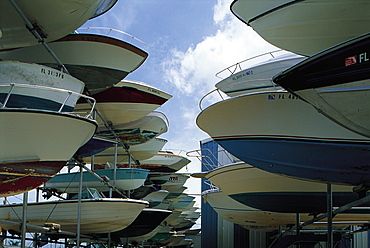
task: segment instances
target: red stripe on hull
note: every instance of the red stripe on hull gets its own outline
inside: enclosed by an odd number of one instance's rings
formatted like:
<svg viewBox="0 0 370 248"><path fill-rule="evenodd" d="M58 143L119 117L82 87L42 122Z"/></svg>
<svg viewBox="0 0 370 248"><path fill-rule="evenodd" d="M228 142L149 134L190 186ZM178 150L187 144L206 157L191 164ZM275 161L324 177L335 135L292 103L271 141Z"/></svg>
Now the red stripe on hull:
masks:
<svg viewBox="0 0 370 248"><path fill-rule="evenodd" d="M128 50L145 58L148 57L148 53L124 41L120 40L110 37L101 35L91 34L70 34L66 36L58 40L57 40L53 42L72 41L83 41L96 42L103 43L111 45L114 45L122 48Z"/></svg>
<svg viewBox="0 0 370 248"><path fill-rule="evenodd" d="M40 186L44 183L50 179L57 173L66 165L66 161L39 161L35 162L24 162L4 163L0 164L0 197L10 196L26 192L34 189Z"/></svg>
<svg viewBox="0 0 370 248"><path fill-rule="evenodd" d="M138 89L131 87L113 87L93 95L91 96L95 98L97 102L130 102L145 103L162 105L163 104L168 100L166 99L153 94L138 90Z"/></svg>

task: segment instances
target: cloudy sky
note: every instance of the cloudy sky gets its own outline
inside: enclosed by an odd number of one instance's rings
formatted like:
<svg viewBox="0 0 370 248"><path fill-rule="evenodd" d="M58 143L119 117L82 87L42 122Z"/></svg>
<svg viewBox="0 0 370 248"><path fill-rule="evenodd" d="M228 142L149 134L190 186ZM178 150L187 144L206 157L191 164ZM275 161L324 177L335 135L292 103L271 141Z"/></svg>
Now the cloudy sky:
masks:
<svg viewBox="0 0 370 248"><path fill-rule="evenodd" d="M158 110L166 114L170 124L168 132L161 136L169 141L164 148L191 151L199 149L199 141L208 138L207 134L201 131L196 125L195 120L200 111L199 102L204 95L214 89L214 85L220 80L214 75L229 66L248 58L277 49L263 40L250 28L236 18L230 11L231 0L119 0L117 4L108 12L85 23L83 27L101 27L117 29L127 33L146 43L144 50L149 54L148 58L140 68L128 75L125 79L140 81L156 87L174 96ZM200 179L192 179L187 182L188 194L200 194ZM192 158L192 164L179 172L200 172L200 164L196 158ZM138 44L139 48L143 48L142 44Z"/></svg>
<svg viewBox="0 0 370 248"><path fill-rule="evenodd" d="M195 120L200 111L198 106L201 98L213 89L218 80L215 74L233 64L256 55L277 49L263 40L250 28L236 18L230 11L231 0L119 0L117 4L107 13L85 23L84 27L104 27L116 29L123 31L146 43L144 50L148 52L149 56L142 66L125 78L127 79L139 81L152 85L174 96L158 110L166 114L169 120L169 131L161 137L169 141L164 148L191 151L199 149L199 141L208 138L207 134L201 131L196 125ZM200 194L200 180L191 178L186 185L190 194ZM200 164L196 158L192 158L192 163L180 172L200 172Z"/></svg>
<svg viewBox="0 0 370 248"><path fill-rule="evenodd" d="M229 66L247 58L276 49L261 38L250 28L237 19L230 11L231 0L119 0L117 4L107 13L87 22L84 26L106 27L121 30L146 43L145 51L149 52L149 57L140 68L128 75L126 79L135 80L150 84L174 96L159 109L167 115L170 123L169 132L161 136L169 141L165 147L186 150L194 150L199 148L199 141L209 136L196 127L195 120L200 110L198 106L200 100L205 94L214 89L214 85L220 80L214 74Z"/></svg>

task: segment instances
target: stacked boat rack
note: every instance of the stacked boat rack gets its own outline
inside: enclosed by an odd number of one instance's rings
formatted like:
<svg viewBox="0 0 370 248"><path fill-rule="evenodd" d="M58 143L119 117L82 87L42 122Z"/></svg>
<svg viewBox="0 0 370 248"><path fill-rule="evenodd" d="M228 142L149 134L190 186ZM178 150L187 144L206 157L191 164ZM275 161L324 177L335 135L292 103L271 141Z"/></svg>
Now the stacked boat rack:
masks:
<svg viewBox="0 0 370 248"><path fill-rule="evenodd" d="M336 215L350 211L369 211L370 207L357 207L370 202L370 195L366 193L370 189L369 185L362 184L353 188L353 192L357 195L358 200L353 201L339 207L333 207L333 197L332 184L326 184L326 202L319 202L317 205L326 206L326 212L321 212L306 214L302 221L300 212L294 213L294 209L288 213L280 213L261 210L268 208L268 204L274 205L272 201L264 202L261 195L257 195L264 206L258 205L254 208L238 203L235 199L241 201L242 197L238 198L232 195L237 191L243 192L239 183L243 180L249 192L253 192L258 186L252 186L263 180L266 184L275 185L278 192L281 187L277 186L278 183L285 184L278 179L294 181L295 179L286 178L263 171L248 165L233 156L220 146L217 151L213 152L207 148L188 152L188 156L198 158L201 163L203 168L203 172L193 173L192 176L196 178L202 178L203 189L202 196L222 218L251 230L270 232L275 235L270 236L271 242L269 248L284 248L289 247L293 244L307 245L312 248L317 243L326 243L326 247L336 247L335 244L341 240L351 239L355 233L365 232L369 231L370 226L368 221L354 221L349 218L342 221L332 221ZM275 206L282 204L290 205L292 210L297 206L303 207L300 202L287 202L283 203L282 199L276 198L277 202ZM298 180L297 185L298 191L302 187L298 184L307 182ZM348 229L352 225L357 225L361 227L354 229ZM248 171L249 177L245 177L244 170ZM315 199L321 201L325 198L320 197ZM293 224L292 219L295 215L295 224ZM287 223L284 225L278 225L278 223ZM333 224L339 227L333 229ZM306 201L308 202L313 199L310 198ZM311 188L314 192L317 189ZM245 179L250 182L245 183Z"/></svg>
<svg viewBox="0 0 370 248"><path fill-rule="evenodd" d="M185 173L178 173L176 178L172 177L171 182L164 188L164 181L168 182L161 177L169 177L170 172L175 172L191 161L186 158L178 164L176 168L170 168L165 172L158 170L151 175L151 179L147 178L149 170L145 169L140 169L144 166L140 163L147 159L140 159L140 162L132 153L130 149L131 143L130 144L116 133L117 127L113 127L112 121L107 119L96 107L96 102L95 98L89 96L91 92L88 85L76 79L70 79L75 81L78 86L84 90L84 94L77 93L79 89L75 91L63 89L58 89L62 94L68 96L58 102L57 107L50 105L48 109L44 106L38 108L33 105L29 107L27 104L20 106L16 105L22 102L15 102L16 97L12 98L15 95L19 96L19 91L15 90L20 87L32 89L28 92L33 92L49 90L50 92L57 91L53 88L44 86L19 84L12 83L5 85L10 89L5 95L4 100L0 107L1 113L8 113L26 112L25 116L29 113L44 114L58 116L66 116L78 123L84 123L79 126L77 124L67 129L75 129L72 135L67 135L61 134L59 137L65 136L62 143L65 145L55 149L54 154L56 158L52 158L46 163L40 162L42 158L29 159L19 162L7 161L2 164L14 166L11 168L2 168L2 170L11 170L17 166L22 168L27 167L24 171L31 171L31 173L24 172L17 175L13 174L9 177L2 178L2 186L0 195L5 196L5 204L7 200L7 196L13 196L23 192L23 204L8 204L11 208L7 218L3 217L0 221L0 225L3 229L0 238L0 247L3 247L3 242L6 238L11 240L20 239L20 245L22 248L26 247L26 240L32 240L35 247L40 247L50 243L60 244L66 247L79 247L83 245L87 247L123 246L128 247L144 247L144 241L147 241L144 236L140 244L139 242L130 240L129 237L135 237L127 234L122 238L118 235L114 236L112 233L123 228L128 226L139 218L139 213L145 212L161 215L150 225L157 226L162 224L170 235L175 239L177 238L176 243L174 240L166 242L169 246L177 244L186 237L183 230L188 230L200 216L194 213L197 208L193 206L195 202L193 201L195 197L181 193L187 188L181 185L191 176ZM44 220L35 220L35 215L31 224L26 214L31 210L31 214L36 213L33 207L34 203L28 203L28 194L31 189L36 189L36 203L39 203L37 211L38 214L50 214L42 207L48 205L47 201L39 202L40 192L43 191L43 197L48 199L51 197L56 197L62 199L60 202L71 203L70 207L62 210L66 212L65 218L66 218L64 227L51 219L50 222L44 223ZM41 73L48 74L60 78L65 78L70 74L67 68L53 51L45 40L47 37L41 27L35 23L31 22L19 6L14 0L9 0L9 2L19 15L26 25L26 27L36 40L36 43L40 43L57 64L58 70L47 67L50 69L41 68ZM96 131L103 128L103 132L109 141L98 148L101 152L108 147L112 148L114 143L114 157L112 163L106 164L110 169L113 163L113 173L108 176L100 174L104 169L96 171L94 169L95 156L98 152L94 151L91 155L88 150L87 155L81 156L77 150L94 138ZM122 190L122 187L118 187L117 172L118 154L118 149L123 149L125 158L123 168L135 169L140 170L141 175L146 177L136 181L132 179L127 190ZM90 1L91 9L86 11L87 15L84 21L95 17L109 10L118 0L100 0L98 1ZM148 181L158 181L156 185L161 185L162 189L167 188L175 189L179 192L174 192L171 197L175 198L181 195L185 196L179 199L178 205L181 210L177 210L173 205L170 211L167 207L157 209L154 207L161 203L168 207L170 203L162 203L162 200L172 192L165 190L158 189L153 186L144 184ZM54 180L61 174L55 175L64 166L68 167L68 174L75 177L79 174L79 179L70 183L79 186L69 188L64 191L58 191L58 181ZM116 76L121 78L126 76L130 72L134 70L143 63L147 56L145 52L140 49L125 43L125 48L131 52L136 54L138 58L128 58L136 63L133 67L119 75L112 75L112 77ZM83 204L91 200L96 203L95 208L101 211L98 213L111 212L110 217L102 216L96 216L96 213L87 211L85 213L81 211ZM87 187L84 183L83 178L90 175L99 183L98 188L103 188L105 192L109 191L109 198L105 198L102 191ZM153 109L159 106L169 99L171 96L153 87L149 89L153 94L157 94L162 96L160 101L155 102ZM80 117L77 111L86 112L85 106L70 113L66 112L73 109L79 99L83 99L83 104L88 103L89 106L86 117ZM48 126L49 123L43 123L44 118L39 121L39 129L44 131L41 135L52 137L55 130ZM167 131L168 120L162 113L150 112L153 110L149 110L150 114L159 116L165 128L161 128L162 134ZM68 162L61 156L55 155L63 152L66 143L68 147L65 148L67 154L74 150L73 157ZM154 199L146 200L145 196L149 193L154 191L161 195L162 199L157 202ZM152 186L147 189L143 189L143 192L138 192L137 195L141 195L145 197L130 198L133 190L145 186ZM100 92L112 86L112 82L106 82L107 85L100 85L98 90L93 93ZM170 226L169 222L164 221L173 213L177 212L177 215L172 216L174 225ZM33 140L28 140L24 146L30 147L35 146L36 148L39 143L33 143ZM68 142L73 135L77 135L82 139L78 142ZM10 215L16 215L17 219L21 215L22 223L10 220ZM157 139L161 146L155 153L160 153L160 150L167 141L163 139ZM18 124L15 120L13 123L10 118L8 125L3 128L10 130L12 125ZM44 142L43 148L47 148L48 144L56 144L60 141L56 139L52 139L52 143ZM86 224L82 223L82 216L90 220L99 219ZM155 138L161 133L157 132L143 141L147 141ZM180 217L191 216L193 212L194 217L190 217L183 222L178 220ZM17 145L9 142L6 147L13 145L7 150L14 150ZM36 94L36 98L40 98L45 101L41 104L46 103L50 103L49 99L42 99L44 95L41 96ZM57 132L67 128L63 123L58 126ZM169 157L175 157L175 154L164 151L162 152ZM74 167L79 167L79 173L70 173ZM79 18L83 19L76 9L70 12L76 14ZM12 151L9 156L13 156L12 160L16 160L17 156L12 154L16 152ZM91 168L88 167L85 159L83 159L88 157ZM1 55L6 57L6 52L13 53L12 49L6 51ZM47 187L46 183L50 184L56 185L55 188ZM28 123L26 119L23 126L32 125L34 123ZM27 234L28 232L35 233L31 239ZM148 90L148 86L142 86L137 81L137 85ZM127 209L122 209L122 202L128 206ZM34 177L32 181L26 181L27 177ZM96 227L100 228L98 233L93 232ZM68 199L63 198L63 193L67 193ZM27 93L23 93L22 97L28 98ZM30 120L36 120L38 116L33 116ZM86 4L83 8L89 8L89 4ZM8 173L1 170L2 175ZM117 84L125 85L124 81ZM146 219L154 218L147 215ZM73 24L79 26L79 21ZM28 130L28 138L30 132L27 128L25 134ZM134 171L133 174L139 174L139 172ZM17 189L14 182L18 182ZM59 242L64 238L66 242ZM16 136L21 136L25 133L21 133ZM150 166L156 165L154 161ZM7 116L3 116L4 120L7 119ZM4 1L3 6L8 5ZM36 137L39 135L30 133ZM136 120L143 117L133 118ZM190 213L185 215L186 210ZM127 211L127 213L122 213L122 211ZM157 245L153 242L153 247ZM21 61L18 65L22 66ZM75 102L70 104L71 100ZM42 166L37 167L40 163ZM23 48L21 45L17 47ZM12 54L8 56L12 58ZM0 160L4 160L2 156ZM27 166L23 166L25 162ZM154 208L150 208L153 204ZM73 223L77 220L77 224ZM84 232L80 231L84 228ZM186 243L192 242L188 240ZM92 10L96 11L93 14ZM59 95L56 92L55 96ZM56 203L54 208L57 208ZM135 231L130 232L135 234ZM0 31L0 35L3 35ZM7 136L11 136L12 133ZM176 184L176 187L172 186ZM99 205L99 202L103 203ZM44 185L43 187L38 187Z"/></svg>

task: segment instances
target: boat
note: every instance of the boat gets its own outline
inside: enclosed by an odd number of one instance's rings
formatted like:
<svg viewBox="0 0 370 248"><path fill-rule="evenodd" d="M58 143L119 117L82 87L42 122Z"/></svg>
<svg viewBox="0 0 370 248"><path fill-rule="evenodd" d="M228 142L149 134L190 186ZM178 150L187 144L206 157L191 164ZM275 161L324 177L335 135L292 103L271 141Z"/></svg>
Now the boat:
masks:
<svg viewBox="0 0 370 248"><path fill-rule="evenodd" d="M215 169L205 173L203 177L208 179L218 188L233 199L247 206L265 211L288 213L304 213L317 215L318 214L327 212L327 186L326 184L292 178L268 172L257 168L243 162L238 162L219 167ZM353 186L343 185L332 185L333 203L334 208L342 206L360 199L360 194L353 192ZM357 213L359 215L368 213L369 202L358 207L367 207L364 209L354 209L342 213L351 215L354 219ZM360 217L352 220L362 220ZM361 218L370 217L363 215Z"/></svg>
<svg viewBox="0 0 370 248"><path fill-rule="evenodd" d="M183 214L186 216L187 219L195 221L200 217L201 213L202 212L197 211L191 212L193 211L189 211L189 213L185 213L187 212L185 210ZM196 210L198 209L197 207Z"/></svg>
<svg viewBox="0 0 370 248"><path fill-rule="evenodd" d="M134 199L142 199L151 193L156 191L159 189L155 188L152 184L150 184L146 181L143 185L136 189L132 191L130 191L130 197Z"/></svg>
<svg viewBox="0 0 370 248"><path fill-rule="evenodd" d="M172 203L171 201L165 199L163 200L158 204L152 207L152 208L157 209L171 210L175 210L172 208L170 208L170 207Z"/></svg>
<svg viewBox="0 0 370 248"><path fill-rule="evenodd" d="M110 237L113 242L120 243L126 243L126 238L146 235L152 231L164 221L164 219L168 217L173 211L167 210L158 209L144 208L141 212L137 217L130 225L125 228L121 230L110 233ZM97 235L101 238L105 238L109 235Z"/></svg>
<svg viewBox="0 0 370 248"><path fill-rule="evenodd" d="M61 71L45 66L37 64L11 60L0 60L0 102L7 107L18 108L23 108L42 109L56 111L62 108L62 111L69 112L73 110L85 86L83 82Z"/></svg>
<svg viewBox="0 0 370 248"><path fill-rule="evenodd" d="M187 196L180 200L181 201L173 202L171 205L169 209L174 210L179 210L184 211L189 209L193 207L195 203L194 199L196 198L193 196L187 195ZM185 216L179 216L182 218Z"/></svg>
<svg viewBox="0 0 370 248"><path fill-rule="evenodd" d="M50 42L59 39L72 32L83 24L94 15L102 1L100 0L84 0L80 1L72 0L56 0L51 3L44 0L36 0L31 2L27 0L19 0L15 1L1 1L0 6L0 11L1 21L0 19L1 32L0 49L7 49L30 46L38 44L39 40L33 35L25 21L16 9L17 6L31 24L45 42Z"/></svg>
<svg viewBox="0 0 370 248"><path fill-rule="evenodd" d="M150 242L150 244L153 244L154 241L152 239L154 236L161 232L165 232L164 233L168 232L172 230L172 227L168 226L166 226L162 223L155 228L155 229L148 233L144 235L136 236L122 239L121 242L125 243L129 243L136 244L141 243L145 241Z"/></svg>
<svg viewBox="0 0 370 248"><path fill-rule="evenodd" d="M81 160L86 157L90 157L109 148L109 147L113 146L118 143L116 142L118 141L104 137L99 136L95 134L87 143L86 143L78 149L74 155L74 156L77 160Z"/></svg>
<svg viewBox="0 0 370 248"><path fill-rule="evenodd" d="M110 182L110 184L115 186L118 190L122 191L131 190L138 188L143 185L148 175L149 171L147 170L136 168L119 168L113 169L102 169L92 171L99 176ZM80 176L80 172L70 172L68 173L61 173L56 175L44 184L44 188L51 189L59 193L78 193L79 189ZM94 188L100 192L107 192L110 188L93 175L88 171L83 171L82 180L82 187Z"/></svg>
<svg viewBox="0 0 370 248"><path fill-rule="evenodd" d="M150 158L146 159L140 160L140 164L141 168L144 168L149 170L152 172L177 172L191 162L185 155L182 155L182 151L178 151L174 150L166 149L165 150L161 150L156 154Z"/></svg>
<svg viewBox="0 0 370 248"><path fill-rule="evenodd" d="M233 14L239 19L247 25L251 27L265 40L275 46L294 53L308 56L312 55L337 44L369 32L370 30L367 24L370 20L368 13L370 9L370 3L365 0L354 1L348 0L343 0L339 1L333 0L324 2L313 0L295 1L241 0L234 0L230 7Z"/></svg>
<svg viewBox="0 0 370 248"><path fill-rule="evenodd" d="M92 16L88 19L92 19L102 15L109 11L118 1L119 0L102 0Z"/></svg>
<svg viewBox="0 0 370 248"><path fill-rule="evenodd" d="M167 173L151 172L148 174L148 178L154 185L158 185L163 190L167 190L171 192L174 190L181 188L190 177L188 174L182 173Z"/></svg>
<svg viewBox="0 0 370 248"><path fill-rule="evenodd" d="M176 194L176 197L172 197L171 199L171 196L172 194L169 195L169 197L166 197L165 200L168 200L172 202L173 203L175 203L185 198L187 195L186 193L182 193L180 194ZM179 189L174 189L176 190L172 190L172 192L175 192ZM183 186L180 188L181 189Z"/></svg>
<svg viewBox="0 0 370 248"><path fill-rule="evenodd" d="M368 116L370 108L367 104L370 86L370 65L368 47L370 43L370 33L368 33L323 51L312 56L275 76L273 81L298 96L312 105L321 113L330 119L351 130L360 134L370 137L370 120Z"/></svg>
<svg viewBox="0 0 370 248"><path fill-rule="evenodd" d="M181 234L174 234L168 239L160 243L163 245L170 246L168 247L175 246L173 247L179 246L181 247L185 245L190 245L193 243L185 242L185 236L182 232Z"/></svg>
<svg viewBox="0 0 370 248"><path fill-rule="evenodd" d="M214 85L215 87L220 90L228 96L232 97L249 93L261 91L281 89L280 86L272 82L272 77L278 73L292 66L306 58L304 57L281 50L277 50L259 55L239 62L217 73L216 77L223 79Z"/></svg>
<svg viewBox="0 0 370 248"><path fill-rule="evenodd" d="M166 198L168 200L174 201L179 200L180 200L181 196L186 194L183 194L183 192L188 188L184 186L182 186L176 189L172 189L170 193Z"/></svg>
<svg viewBox="0 0 370 248"><path fill-rule="evenodd" d="M159 150L163 148L163 147L168 141L164 139L160 138L155 138L151 140L142 144L134 145L129 147L128 151L122 147L118 147L117 152L117 167L122 168L133 166L135 160L147 159L157 154ZM114 163L115 153L115 147L109 147L109 148L101 152L94 155L95 169L104 168L107 166L107 162L111 164ZM82 160L87 163L91 163L91 157L87 157ZM132 155L130 160L129 152ZM128 164L129 160L131 161L131 164ZM147 168L141 167L143 169Z"/></svg>
<svg viewBox="0 0 370 248"><path fill-rule="evenodd" d="M168 224L168 225L172 226L172 225L176 224L176 221L180 216L182 212L183 211L177 210L172 210L171 216L170 214L165 220Z"/></svg>
<svg viewBox="0 0 370 248"><path fill-rule="evenodd" d="M154 230L155 234L149 239L146 240L152 243L162 246L162 244L161 243L169 239L174 233L172 229L172 227L164 226L159 226L159 228Z"/></svg>
<svg viewBox="0 0 370 248"><path fill-rule="evenodd" d="M78 116L67 113L42 110L36 110L21 108L0 108L0 134L1 138L0 145L1 154L0 155L0 197L19 194L34 189L50 179L70 160L79 148L91 139L95 132L97 127L97 122L87 117Z"/></svg>
<svg viewBox="0 0 370 248"><path fill-rule="evenodd" d="M81 199L80 234L88 234L105 233L118 231L130 225L148 205L147 202L139 200L115 198L98 198L97 192L93 192L96 198ZM27 224L41 226L47 223L59 224L62 231L77 232L78 215L78 199L72 199L68 200L35 202L31 202L27 203ZM15 222L22 222L23 203L0 205L0 219L5 220L9 220ZM2 227L6 229L7 226Z"/></svg>
<svg viewBox="0 0 370 248"><path fill-rule="evenodd" d="M239 225L249 230L264 231L269 232L279 230L279 226L286 229L297 223L297 213L286 213L265 211L248 206L237 201L218 189L213 189L203 192L202 195L203 199L224 219L228 221ZM341 213L336 215L333 220L333 225L344 225L344 222L350 223L351 214L345 214ZM300 214L299 217L301 222L306 222L312 220L313 216L306 214ZM352 222L352 224L356 223L355 219L365 221L368 219L367 214L360 215L357 215ZM327 225L327 219L325 218L313 224L314 228L320 225Z"/></svg>
<svg viewBox="0 0 370 248"><path fill-rule="evenodd" d="M279 226L294 225L296 224L296 213L284 213L263 211L258 209L247 206L235 200L220 190L218 189L211 189L206 191L202 192L202 197L204 201L208 203L218 215L222 217L223 219L243 227L244 228L249 230L266 231L271 232L279 229ZM300 215L302 221L307 221L308 215Z"/></svg>
<svg viewBox="0 0 370 248"><path fill-rule="evenodd" d="M95 94L91 95L97 102L96 108L102 115L106 122L110 123L114 126L115 125L137 120L147 115L159 107L172 97L172 96L156 88L144 83L135 81L129 81L125 80L118 83L112 87ZM76 112L83 112L90 108L89 104L81 100L76 106ZM100 126L105 126L101 118L96 118Z"/></svg>
<svg viewBox="0 0 370 248"><path fill-rule="evenodd" d="M221 146L237 158L256 167L270 172L303 179L326 183L356 185L370 182L370 178L368 162L370 158L370 139L366 137L353 132L341 126L322 115L310 105L291 93L284 91L270 91L247 94L218 102L203 110L198 116L196 122L199 128L207 133Z"/></svg>
<svg viewBox="0 0 370 248"><path fill-rule="evenodd" d="M47 43L49 47L63 64L70 74L84 82L87 89L91 95L114 85L122 80L130 73L137 69L146 59L148 55L144 50L123 40L123 34L120 30L99 28L100 29L90 28L80 28L75 32L63 35L60 39ZM60 65L54 60L43 46L40 44L34 46L22 47L15 49L9 49L4 51L0 51L0 57L3 59L13 59L41 64L52 68L59 69ZM101 33L108 33L109 31L110 35L104 35ZM117 32L117 38L113 36Z"/></svg>
<svg viewBox="0 0 370 248"><path fill-rule="evenodd" d="M185 233L183 238L182 236L183 239L179 241L177 239L174 243L172 240L169 244L166 245L174 245L176 247L192 247L190 246L194 245L194 240L186 237L186 235ZM180 236L179 234L178 236Z"/></svg>
<svg viewBox="0 0 370 248"><path fill-rule="evenodd" d="M141 144L151 140L168 131L168 120L166 116L162 112L154 111L149 114L137 120L126 123L114 125L109 129L105 127L98 127L97 134L105 137L114 138L117 136L129 146L134 145ZM113 135L112 130L114 133Z"/></svg>
<svg viewBox="0 0 370 248"><path fill-rule="evenodd" d="M174 226L174 231L179 232L185 232L189 230L194 226L196 222L191 220L185 219L184 220L179 223L179 224Z"/></svg>
<svg viewBox="0 0 370 248"><path fill-rule="evenodd" d="M157 190L148 194L140 200L143 200L149 202L149 206L150 208L154 208L160 204L169 194L170 192L167 190ZM140 235L136 235L134 236L138 236Z"/></svg>

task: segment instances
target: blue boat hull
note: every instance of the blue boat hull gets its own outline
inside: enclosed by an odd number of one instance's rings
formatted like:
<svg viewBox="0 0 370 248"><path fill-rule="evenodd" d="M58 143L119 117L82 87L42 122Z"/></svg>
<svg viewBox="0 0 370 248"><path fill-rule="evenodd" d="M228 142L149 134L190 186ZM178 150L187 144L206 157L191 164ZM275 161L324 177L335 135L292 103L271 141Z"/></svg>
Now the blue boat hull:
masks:
<svg viewBox="0 0 370 248"><path fill-rule="evenodd" d="M29 96L17 94L12 94L9 99L6 105L6 107L13 108L22 108L37 109L53 111L59 111L59 110L62 104L55 101L49 99ZM62 110L62 112L72 112L74 108L74 106L65 105ZM4 103L5 100L7 96L8 95L4 93L0 93L0 103Z"/></svg>
<svg viewBox="0 0 370 248"><path fill-rule="evenodd" d="M315 214L324 213L328 210L326 209L327 199L327 192L258 192L256 193L244 193L229 195L233 199L247 206L265 211L291 213L311 213ZM359 199L359 195L352 192L333 192L333 207L340 207ZM367 208L362 210L353 210L345 211L345 213L368 213ZM369 207L370 203L367 203L359 207Z"/></svg>
<svg viewBox="0 0 370 248"><path fill-rule="evenodd" d="M111 146L115 144L115 141L113 140L109 140L97 137L93 137L93 138L88 141L88 142L78 149L75 155L78 158L82 158L89 157L103 151L107 149Z"/></svg>
<svg viewBox="0 0 370 248"><path fill-rule="evenodd" d="M116 180L115 185L118 190L132 190L138 188L143 185L148 176L149 170L142 169L138 168L117 168L116 170L112 169L103 169L94 171L96 174L109 180L112 185L114 182L114 177ZM54 177L44 184L44 187L55 190L56 192L67 193L78 193L80 176L80 172L73 172L69 173L63 173L55 175ZM84 187L94 188L100 192L106 192L111 188L104 184L98 179L87 171L83 171L83 183Z"/></svg>
<svg viewBox="0 0 370 248"><path fill-rule="evenodd" d="M365 143L331 142L312 140L304 140L264 138L240 138L216 139L214 140L232 154L243 161L263 170L275 173L303 179L311 180L328 183L338 184L359 185L363 183L370 183L370 143Z"/></svg>

